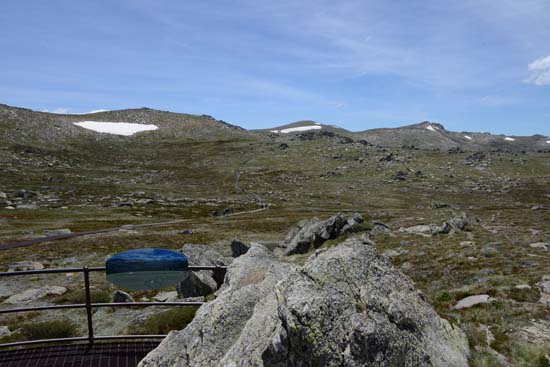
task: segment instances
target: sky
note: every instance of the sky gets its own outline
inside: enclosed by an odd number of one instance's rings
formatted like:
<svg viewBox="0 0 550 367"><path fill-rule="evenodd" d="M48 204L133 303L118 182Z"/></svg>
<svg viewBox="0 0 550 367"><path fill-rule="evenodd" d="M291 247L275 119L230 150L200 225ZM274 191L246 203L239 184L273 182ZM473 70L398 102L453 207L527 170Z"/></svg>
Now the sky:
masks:
<svg viewBox="0 0 550 367"><path fill-rule="evenodd" d="M550 134L550 0L468 0L454 1L428 0L335 0L274 1L252 0L213 1L121 0L113 1L35 0L13 1L3 2L0 17L0 103L42 111L70 113L142 107L196 114L207 114L247 128L266 128L306 119L337 125L355 131L379 127L394 127L428 120L443 124L448 130L491 132L513 135Z"/></svg>

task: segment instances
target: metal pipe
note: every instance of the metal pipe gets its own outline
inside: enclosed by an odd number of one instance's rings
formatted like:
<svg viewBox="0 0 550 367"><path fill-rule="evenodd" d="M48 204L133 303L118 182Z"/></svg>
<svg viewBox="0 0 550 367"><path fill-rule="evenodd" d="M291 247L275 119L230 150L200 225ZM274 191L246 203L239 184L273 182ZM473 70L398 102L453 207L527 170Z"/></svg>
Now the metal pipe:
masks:
<svg viewBox="0 0 550 367"><path fill-rule="evenodd" d="M149 306L201 306L206 302L120 302L118 303L92 303L90 306L94 308L99 307L126 307Z"/></svg>
<svg viewBox="0 0 550 367"><path fill-rule="evenodd" d="M88 334L88 340L90 345L94 344L93 321L93 316L91 298L90 286L89 277L89 271L87 267L84 267L84 279L85 287L86 309L87 314Z"/></svg>
<svg viewBox="0 0 550 367"><path fill-rule="evenodd" d="M6 309L0 310L0 314L9 313L25 312L32 311L57 310L55 309L67 309L84 308L87 306L84 304L68 304L66 305L52 305L48 306L30 307L20 308Z"/></svg>
<svg viewBox="0 0 550 367"><path fill-rule="evenodd" d="M0 344L0 348L3 348L19 346L37 344L47 343L68 342L85 341L89 338L85 337L74 337L72 338L62 338L52 339L36 340L24 341L8 343L4 344Z"/></svg>
<svg viewBox="0 0 550 367"><path fill-rule="evenodd" d="M63 338L49 339L35 340L15 342L3 344L0 344L0 348L4 348L20 346L38 344L46 344L64 342L62 343L73 342L77 342L88 341L88 337L75 337L71 338ZM165 333L164 335L129 335L107 336L95 336L93 340L127 340L150 339L162 339L166 337Z"/></svg>
<svg viewBox="0 0 550 367"><path fill-rule="evenodd" d="M77 273L84 272L84 268L64 268L62 269L47 269L27 271L7 272L0 272L0 277L7 276L35 275L43 274L64 273ZM226 269L228 268L225 266L190 266L187 268L191 271L196 271L207 270L214 271L219 268ZM90 272L96 272L105 271L107 267L89 267L88 270Z"/></svg>
<svg viewBox="0 0 550 367"><path fill-rule="evenodd" d="M89 305L93 308L106 307L125 307L148 306L200 306L206 302L129 302L127 303L92 303ZM21 308L17 308L0 310L0 314L11 313L38 311L65 309L87 308L87 304L82 304L55 305L45 306L31 307Z"/></svg>

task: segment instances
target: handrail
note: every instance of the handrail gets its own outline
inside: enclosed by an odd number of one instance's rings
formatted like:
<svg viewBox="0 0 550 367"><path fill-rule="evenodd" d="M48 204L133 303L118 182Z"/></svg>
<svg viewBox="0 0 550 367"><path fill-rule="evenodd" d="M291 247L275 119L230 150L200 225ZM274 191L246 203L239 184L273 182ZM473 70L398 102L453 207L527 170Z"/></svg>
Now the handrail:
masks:
<svg viewBox="0 0 550 367"><path fill-rule="evenodd" d="M11 347L26 345L41 344L45 344L61 342L67 342L88 341L88 337L75 337L71 338L56 338L52 339L32 340L26 341L1 344L0 347L4 348ZM144 339L161 339L167 336L162 334L158 335L128 335L106 336L94 336L94 340L121 340Z"/></svg>
<svg viewBox="0 0 550 367"><path fill-rule="evenodd" d="M199 307L206 302L127 302L91 303L89 272L96 272L105 271L106 267L84 267L82 268L71 268L49 269L9 272L0 272L0 277L5 277L44 274L67 273L84 273L84 279L86 302L79 304L51 305L34 307L23 307L0 310L0 314L61 309L70 309L85 308L87 312L87 320L88 336L83 337L61 338L51 339L33 340L0 344L0 348L30 345L34 344L64 342L88 341L91 346L97 340L124 339L155 339L164 337L167 335L128 335L106 336L94 336L93 329L93 308L110 307L131 307L154 306L182 306ZM213 277L219 288L224 280L227 266L214 265L216 266L188 266L189 271L213 271Z"/></svg>
<svg viewBox="0 0 550 367"><path fill-rule="evenodd" d="M24 271L0 272L0 277L5 276L10 276L33 275L41 274L62 273L70 273L85 272L84 268L57 268L55 269L47 269ZM209 270L213 271L217 269L226 269L226 266L216 265L211 266L190 266L187 268L191 271L196 271ZM107 267L90 267L86 269L90 272L96 272L105 271Z"/></svg>

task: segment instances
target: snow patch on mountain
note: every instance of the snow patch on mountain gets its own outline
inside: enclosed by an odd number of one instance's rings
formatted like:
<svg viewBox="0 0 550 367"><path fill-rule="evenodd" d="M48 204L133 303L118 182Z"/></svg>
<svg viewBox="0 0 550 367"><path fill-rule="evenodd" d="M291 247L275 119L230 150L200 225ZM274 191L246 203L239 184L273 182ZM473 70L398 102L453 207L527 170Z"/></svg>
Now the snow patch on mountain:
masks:
<svg viewBox="0 0 550 367"><path fill-rule="evenodd" d="M425 128L431 131L436 132L437 130L437 128L433 127L435 126L429 125Z"/></svg>
<svg viewBox="0 0 550 367"><path fill-rule="evenodd" d="M84 121L82 122L74 122L73 124L84 128L98 132L118 135L129 136L139 132L157 130L158 126L151 124L142 124L122 122L111 122L89 121Z"/></svg>
<svg viewBox="0 0 550 367"><path fill-rule="evenodd" d="M473 140L474 139L470 136L466 135L464 135L464 139L465 138L469 140Z"/></svg>
<svg viewBox="0 0 550 367"><path fill-rule="evenodd" d="M515 141L515 139L510 137L505 137L505 140L508 141Z"/></svg>

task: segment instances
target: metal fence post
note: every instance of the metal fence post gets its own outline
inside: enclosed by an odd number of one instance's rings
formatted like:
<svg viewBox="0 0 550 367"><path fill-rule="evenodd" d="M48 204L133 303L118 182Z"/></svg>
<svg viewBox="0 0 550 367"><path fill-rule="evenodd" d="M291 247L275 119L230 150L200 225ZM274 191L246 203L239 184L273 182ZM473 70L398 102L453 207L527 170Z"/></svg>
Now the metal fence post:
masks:
<svg viewBox="0 0 550 367"><path fill-rule="evenodd" d="M89 274L89 270L87 266L83 268L85 287L85 302L87 315L88 335L88 340L90 345L93 345L94 341L93 321L92 319L93 315L92 312L90 287Z"/></svg>

